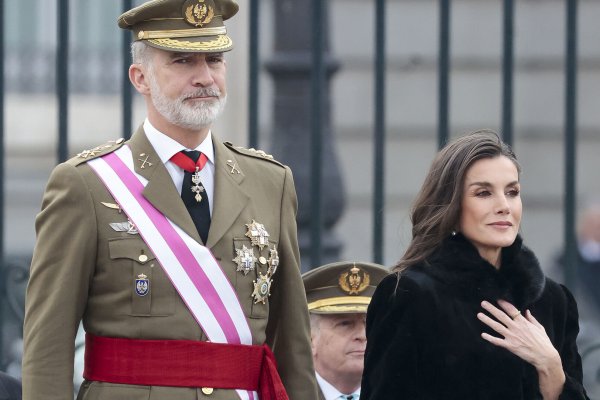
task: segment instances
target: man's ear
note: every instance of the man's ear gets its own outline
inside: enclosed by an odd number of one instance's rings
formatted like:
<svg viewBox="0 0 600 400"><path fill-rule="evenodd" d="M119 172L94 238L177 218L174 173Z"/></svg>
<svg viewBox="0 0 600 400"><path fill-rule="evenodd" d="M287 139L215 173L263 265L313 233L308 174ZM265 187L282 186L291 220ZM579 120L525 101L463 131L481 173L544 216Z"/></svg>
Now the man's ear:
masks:
<svg viewBox="0 0 600 400"><path fill-rule="evenodd" d="M129 68L129 78L131 82L134 87L140 94L145 95L150 95L150 88L149 83L147 78L148 68L141 64L132 64Z"/></svg>
<svg viewBox="0 0 600 400"><path fill-rule="evenodd" d="M317 346L319 332L314 332L314 330L311 330L311 348L312 356L315 357L317 352Z"/></svg>

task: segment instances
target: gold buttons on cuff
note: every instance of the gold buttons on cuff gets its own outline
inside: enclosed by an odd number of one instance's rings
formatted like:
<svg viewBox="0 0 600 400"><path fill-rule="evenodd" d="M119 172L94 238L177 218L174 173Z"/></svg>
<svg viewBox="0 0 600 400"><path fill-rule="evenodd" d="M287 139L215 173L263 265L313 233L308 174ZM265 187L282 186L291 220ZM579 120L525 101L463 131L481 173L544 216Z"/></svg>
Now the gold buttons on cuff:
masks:
<svg viewBox="0 0 600 400"><path fill-rule="evenodd" d="M201 390L203 394L207 395L211 395L212 394L214 390L213 388L203 387Z"/></svg>
<svg viewBox="0 0 600 400"><path fill-rule="evenodd" d="M266 265L267 261L265 257L261 256L260 258L259 256L259 262L264 265L265 263Z"/></svg>
<svg viewBox="0 0 600 400"><path fill-rule="evenodd" d="M138 260L142 263L146 262L147 260L148 262L148 256L144 254L141 254L138 258Z"/></svg>

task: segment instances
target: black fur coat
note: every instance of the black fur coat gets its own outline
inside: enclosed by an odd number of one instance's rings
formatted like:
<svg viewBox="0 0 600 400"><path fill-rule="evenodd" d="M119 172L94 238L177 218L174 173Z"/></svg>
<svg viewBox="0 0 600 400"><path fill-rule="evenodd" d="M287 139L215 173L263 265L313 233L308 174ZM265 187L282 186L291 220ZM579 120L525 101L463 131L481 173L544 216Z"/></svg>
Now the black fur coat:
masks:
<svg viewBox="0 0 600 400"><path fill-rule="evenodd" d="M545 328L549 337L560 354L566 376L566 382L560 399L587 399L582 383L581 360L577 350L578 314L575 301L567 289L545 277L534 254L523 245L519 236L513 245L502 250L502 267L497 269L480 257L476 249L460 234L446 240L429 259L427 264L416 265L403 272L399 282L395 274L387 277L380 283L373 297L367 313L367 346L361 392L361 400L397 399L402 400L466 400L525 400L542 399L539 389L537 373L534 367L503 348L497 347L481 338L481 331L499 336L477 319L477 313L483 311L480 304L483 299L497 305L497 299L505 299L524 312L527 308Z"/></svg>

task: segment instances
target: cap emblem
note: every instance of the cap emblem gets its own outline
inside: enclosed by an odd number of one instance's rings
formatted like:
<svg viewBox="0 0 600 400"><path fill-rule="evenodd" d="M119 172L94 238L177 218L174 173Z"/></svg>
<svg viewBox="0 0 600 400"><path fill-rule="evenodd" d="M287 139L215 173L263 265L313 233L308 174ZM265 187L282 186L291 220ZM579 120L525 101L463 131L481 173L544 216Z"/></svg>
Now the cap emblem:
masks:
<svg viewBox="0 0 600 400"><path fill-rule="evenodd" d="M189 0L184 3L184 9L185 19L188 23L197 27L202 27L206 24L210 23L214 16L214 5L212 0Z"/></svg>
<svg viewBox="0 0 600 400"><path fill-rule="evenodd" d="M368 287L370 282L370 278L368 273L362 270L354 265L350 270L341 274L339 278L339 285L342 290L350 295L357 295L364 291Z"/></svg>

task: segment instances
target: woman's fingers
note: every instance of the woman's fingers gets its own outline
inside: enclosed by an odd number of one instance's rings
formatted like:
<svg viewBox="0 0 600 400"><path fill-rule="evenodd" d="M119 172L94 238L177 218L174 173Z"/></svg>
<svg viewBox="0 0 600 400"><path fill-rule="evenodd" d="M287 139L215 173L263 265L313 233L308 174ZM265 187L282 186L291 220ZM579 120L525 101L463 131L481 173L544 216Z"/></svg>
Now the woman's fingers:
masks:
<svg viewBox="0 0 600 400"><path fill-rule="evenodd" d="M481 304L482 308L483 308L499 321L506 326L508 326L512 320L507 311L504 311L496 307L492 304L484 300ZM513 312L510 315L512 315L518 311L516 308L509 303L505 303L513 308L509 308L509 312Z"/></svg>
<svg viewBox="0 0 600 400"><path fill-rule="evenodd" d="M501 300L497 302L501 308L499 308L486 301L481 302L481 307L491 315L481 312L476 315L478 319L501 336L500 338L483 332L480 336L485 340L495 345L506 349L535 366L540 365L544 365L556 351L546 333L544 328L531 313L528 309L521 314L518 309L508 302Z"/></svg>
<svg viewBox="0 0 600 400"><path fill-rule="evenodd" d="M508 302L504 300L499 300L498 303L502 308L507 315L513 320L514 320L521 315L521 311L515 307L515 306Z"/></svg>
<svg viewBox="0 0 600 400"><path fill-rule="evenodd" d="M489 317L489 316L481 312L477 314L478 319L492 329L498 333L504 336L506 332L506 326L499 322Z"/></svg>

